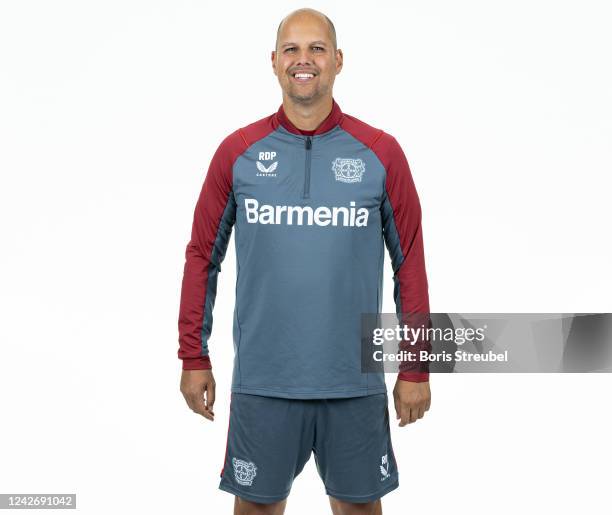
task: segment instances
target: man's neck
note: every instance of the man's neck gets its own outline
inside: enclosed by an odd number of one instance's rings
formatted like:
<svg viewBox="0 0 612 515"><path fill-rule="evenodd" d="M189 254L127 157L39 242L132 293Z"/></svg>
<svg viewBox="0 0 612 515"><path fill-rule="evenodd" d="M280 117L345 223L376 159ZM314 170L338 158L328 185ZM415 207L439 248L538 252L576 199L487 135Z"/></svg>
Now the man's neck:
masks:
<svg viewBox="0 0 612 515"><path fill-rule="evenodd" d="M297 103L287 98L283 98L283 109L287 117L295 127L301 130L311 131L316 129L329 115L332 109L333 103L332 97L330 96L322 99L315 104L307 105Z"/></svg>

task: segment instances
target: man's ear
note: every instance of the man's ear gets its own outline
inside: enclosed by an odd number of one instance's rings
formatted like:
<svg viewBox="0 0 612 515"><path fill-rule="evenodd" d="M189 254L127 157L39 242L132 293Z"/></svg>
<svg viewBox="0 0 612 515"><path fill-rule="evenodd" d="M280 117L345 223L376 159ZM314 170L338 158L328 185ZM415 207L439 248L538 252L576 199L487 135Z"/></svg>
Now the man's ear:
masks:
<svg viewBox="0 0 612 515"><path fill-rule="evenodd" d="M276 53L273 49L273 51L271 51L271 59L273 71L275 75L277 75L276 64Z"/></svg>
<svg viewBox="0 0 612 515"><path fill-rule="evenodd" d="M336 54L336 74L340 73L341 70L343 66L343 53L341 49L337 49Z"/></svg>

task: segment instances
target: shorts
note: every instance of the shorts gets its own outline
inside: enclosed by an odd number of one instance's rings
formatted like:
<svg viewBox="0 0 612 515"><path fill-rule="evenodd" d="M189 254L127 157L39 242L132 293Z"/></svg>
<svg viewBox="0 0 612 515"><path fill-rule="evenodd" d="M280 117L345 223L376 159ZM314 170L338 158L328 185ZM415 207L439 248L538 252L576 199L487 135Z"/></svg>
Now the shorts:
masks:
<svg viewBox="0 0 612 515"><path fill-rule="evenodd" d="M293 481L301 471L313 452L318 472L323 482L326 494L346 502L361 503L374 501L399 486L397 466L391 443L387 392L360 397L325 399L289 399L237 393L231 393L230 414L226 450L219 488L249 501L260 503L272 503L288 498Z"/></svg>

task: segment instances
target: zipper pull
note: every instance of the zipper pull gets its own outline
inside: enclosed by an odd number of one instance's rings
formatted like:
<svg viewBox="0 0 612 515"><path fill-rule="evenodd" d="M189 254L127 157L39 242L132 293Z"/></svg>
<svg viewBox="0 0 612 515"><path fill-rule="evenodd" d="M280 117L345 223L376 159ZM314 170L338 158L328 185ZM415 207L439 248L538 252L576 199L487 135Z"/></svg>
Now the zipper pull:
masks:
<svg viewBox="0 0 612 515"><path fill-rule="evenodd" d="M307 136L305 142L305 148L308 150L312 149L311 148L311 137L309 136Z"/></svg>

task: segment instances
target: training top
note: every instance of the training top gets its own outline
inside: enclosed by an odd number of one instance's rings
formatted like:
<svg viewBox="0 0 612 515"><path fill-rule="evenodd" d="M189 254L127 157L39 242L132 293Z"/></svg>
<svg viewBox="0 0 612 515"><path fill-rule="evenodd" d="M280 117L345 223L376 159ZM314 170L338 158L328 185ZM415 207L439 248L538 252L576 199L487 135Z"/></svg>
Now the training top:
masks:
<svg viewBox="0 0 612 515"><path fill-rule="evenodd" d="M381 312L384 247L388 249L393 271L396 313L429 313L428 288L424 258L420 203L405 154L393 136L341 111L337 102L332 98L332 111L316 130L300 130L291 123L281 105L277 112L239 129L225 137L214 154L195 207L191 236L186 248L180 303L178 356L186 370L211 368L209 349L218 276L234 226L237 271L233 328L234 364L231 392L290 398L332 398L370 395L386 391L383 372L361 373L361 314ZM429 371L425 362L415 368L404 362L400 379L417 382L428 381Z"/></svg>

